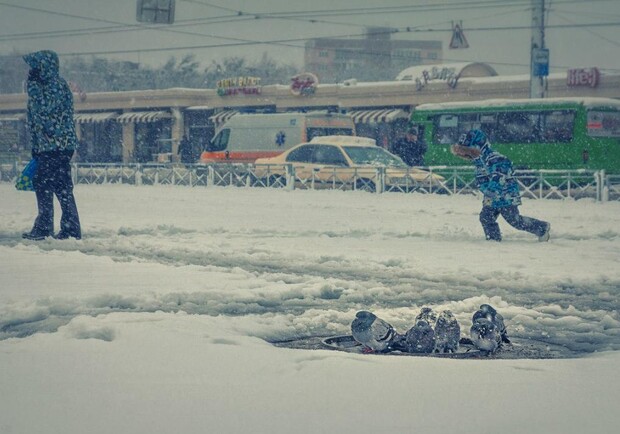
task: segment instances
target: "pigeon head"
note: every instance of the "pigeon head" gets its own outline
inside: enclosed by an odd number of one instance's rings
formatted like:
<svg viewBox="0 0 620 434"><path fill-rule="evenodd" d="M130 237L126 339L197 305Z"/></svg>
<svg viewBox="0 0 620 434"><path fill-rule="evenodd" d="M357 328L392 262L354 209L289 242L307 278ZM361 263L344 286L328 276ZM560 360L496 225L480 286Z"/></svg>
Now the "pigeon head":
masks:
<svg viewBox="0 0 620 434"><path fill-rule="evenodd" d="M493 321L497 315L497 311L491 306L487 304L484 304L480 305L479 310L475 312L472 318L472 322L474 322L478 319L481 318L485 318L491 321Z"/></svg>
<svg viewBox="0 0 620 434"><path fill-rule="evenodd" d="M416 326L418 329L426 331L432 330L428 321L424 320L419 320L418 322L417 320Z"/></svg>
<svg viewBox="0 0 620 434"><path fill-rule="evenodd" d="M480 310L484 312L492 315L496 315L497 311L491 305L487 304L483 304L481 305L480 306Z"/></svg>
<svg viewBox="0 0 620 434"><path fill-rule="evenodd" d="M360 311L356 313L356 319L353 321L352 326L353 331L358 331L367 330L376 319L377 317L372 312L366 311Z"/></svg>
<svg viewBox="0 0 620 434"><path fill-rule="evenodd" d="M441 312L438 317L438 322L439 320L444 321L449 321L453 319L454 317L454 316L450 310L445 310Z"/></svg>

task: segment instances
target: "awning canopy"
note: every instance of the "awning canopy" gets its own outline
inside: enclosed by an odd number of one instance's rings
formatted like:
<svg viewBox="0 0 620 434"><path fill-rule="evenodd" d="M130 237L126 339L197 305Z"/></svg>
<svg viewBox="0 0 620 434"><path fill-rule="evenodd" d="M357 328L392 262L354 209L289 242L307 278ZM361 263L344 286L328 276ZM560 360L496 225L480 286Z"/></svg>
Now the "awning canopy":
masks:
<svg viewBox="0 0 620 434"><path fill-rule="evenodd" d="M235 115L239 113L238 111L234 110L227 110L216 114L208 118L216 125L214 126L218 126L226 122Z"/></svg>
<svg viewBox="0 0 620 434"><path fill-rule="evenodd" d="M209 110L213 110L214 108L210 106L189 106L191 107L187 107L186 110L191 111Z"/></svg>
<svg viewBox="0 0 620 434"><path fill-rule="evenodd" d="M26 119L26 115L27 114L24 113L20 114L0 114L0 121L5 122L14 122L23 121Z"/></svg>
<svg viewBox="0 0 620 434"><path fill-rule="evenodd" d="M354 123L371 123L390 122L399 119L405 119L409 118L409 114L405 110L399 109L382 109L378 110L354 110L347 113L353 118Z"/></svg>
<svg viewBox="0 0 620 434"><path fill-rule="evenodd" d="M163 111L150 111L146 112L127 112L120 115L115 119L121 123L139 123L154 122L162 119L166 119L171 117L170 113Z"/></svg>
<svg viewBox="0 0 620 434"><path fill-rule="evenodd" d="M100 112L96 113L74 113L74 119L75 123L96 123L103 122L115 119L117 117L117 113L113 112Z"/></svg>

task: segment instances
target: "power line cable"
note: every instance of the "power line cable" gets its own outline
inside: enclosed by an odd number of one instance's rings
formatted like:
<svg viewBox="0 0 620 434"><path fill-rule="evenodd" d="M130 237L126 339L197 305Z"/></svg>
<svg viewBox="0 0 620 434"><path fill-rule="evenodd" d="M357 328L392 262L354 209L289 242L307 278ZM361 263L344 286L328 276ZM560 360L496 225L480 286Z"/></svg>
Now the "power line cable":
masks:
<svg viewBox="0 0 620 434"><path fill-rule="evenodd" d="M389 13L393 12L412 11L416 11L429 9L443 11L452 11L456 8L461 9L470 9L473 7L508 7L516 5L522 5L531 6L531 0L474 0L469 2L443 2L439 4L432 2L417 5L397 6L364 7L360 7L340 9L328 9L309 11L305 11L269 12L264 14L274 17L278 15L282 16L319 15L342 14L362 14L371 13L373 14L385 12ZM261 15L264 13L246 12L224 7L203 1L193 0L180 0L182 1L217 8L231 12L237 12L238 14ZM583 3L583 0L560 0L558 4L566 4ZM590 3L615 1L617 0L590 0Z"/></svg>
<svg viewBox="0 0 620 434"><path fill-rule="evenodd" d="M316 20L302 20L301 17L308 12L276 12L259 14L240 11L234 15L177 21L178 24L167 28L156 25L131 24L76 15L25 6L9 4L1 1L0 5L22 9L30 11L86 20L116 24L116 26L91 29L90 33L106 33L110 32L146 30L163 31L174 31L179 27L198 25L206 23L229 23L239 21L247 21L253 19L290 19L315 23L320 23L361 27L368 27L361 24L356 24ZM80 36L89 31L85 29L76 29L72 30L63 30L55 32L38 32L14 35L0 35L1 40L30 39L36 37L65 36ZM189 2L223 9L227 11L235 11L232 9L197 1L184 0ZM339 10L336 12L350 14L360 8ZM379 12L387 8L364 8ZM486 7L493 1L487 1L480 2ZM395 7L399 9L411 10L412 6L405 7ZM201 34L188 31L188 35L200 36ZM216 38L216 35L202 35ZM506 4L501 4L500 7L506 7ZM525 0L517 0L519 4ZM413 6L414 9L421 6ZM309 13L317 13L315 10ZM471 4L468 9L475 5ZM393 13L391 10L386 13Z"/></svg>
<svg viewBox="0 0 620 434"><path fill-rule="evenodd" d="M259 41L243 40L236 42L221 44L191 45L181 46L115 50L65 53L58 53L61 55L85 55L108 54L122 54L142 52L157 52L177 50L203 49L212 48L223 48L239 46L286 44L296 42L306 41L313 38L303 37L305 38L280 39ZM620 26L620 22L610 22L608 23L591 23L559 24L546 26L547 29L595 27L615 27ZM392 34L401 33L422 33L451 32L452 28L421 28L408 27L401 29L397 29L393 31L376 32L376 34L388 33ZM487 27L467 28L467 32L486 31L500 31L531 30L533 26L505 26L501 27ZM319 39L335 39L365 36L365 33L358 33L318 38Z"/></svg>
<svg viewBox="0 0 620 434"><path fill-rule="evenodd" d="M271 45L285 45L294 48L304 48L303 46L291 45L291 43L305 41L313 38L306 38L282 40L262 41L255 41L238 38L222 38L237 41L237 43L212 45L202 45L182 47L155 48L149 49L121 50L112 50L91 52L71 53L65 53L62 55L90 55L111 54L134 53L160 51L167 51L183 49L193 49L216 48L235 46L252 45L260 45L264 44ZM600 26L615 26L620 25L620 23L573 23L569 25L564 25L546 26L550 28ZM507 30L531 29L531 26L513 26L507 27L490 27L468 28L468 31L484 31ZM389 33L416 32L448 32L452 29L434 29L430 28L424 29L408 27L403 30L389 31ZM129 30L162 30L161 28L132 24L119 23L115 28L126 26L132 28ZM8 5L38 12L57 14L56 12L14 5ZM331 39L365 36L365 33L361 34L352 34L328 37ZM68 16L73 18L90 19L89 17L84 17L71 14L57 13L63 16ZM186 32L196 36L213 37L213 35L208 35L190 32ZM473 2L467 4L489 4L494 2L485 1L483 2ZM100 22L114 23L116 22L108 20L92 19ZM576 3L573 1L565 1L561 4ZM519 66L524 65L506 63L506 65ZM517 3L524 4L522 1L510 3L513 5ZM6 3L0 1L0 5L7 5ZM501 64L497 62L490 62L496 64ZM368 9L379 9L377 8L365 8ZM194 2L203 4L205 2ZM222 8L231 11L229 8Z"/></svg>
<svg viewBox="0 0 620 434"><path fill-rule="evenodd" d="M200 36L233 41L250 42L250 40L203 33L178 31L175 27L167 28L158 26L147 26L139 24L133 24L119 23L114 21L98 19L70 14L62 13L36 8L14 5L0 2L1 5L19 8L42 13L57 14L62 16L118 24L110 27L90 29L63 30L55 32L36 32L14 36L8 35L0 35L0 40L30 39L40 37L45 38L52 37L81 36L85 34L117 33L121 31L136 31L147 30L173 32L193 36ZM202 23L224 23L233 22L238 20L247 21L249 13L240 12L238 14L246 15L240 18L236 17L226 21L221 21L222 18L231 18L231 16L186 20L176 27L198 25ZM499 4L494 0L467 2L467 8L478 6L488 7L493 4L503 7L516 4L527 4L529 0L506 1ZM194 0L184 0L189 2L223 9L227 11L235 11L232 9ZM278 12L260 15L266 18L287 14L295 14L295 12ZM374 11L388 9L385 7L380 8L361 8ZM575 0L566 0L561 3L573 3ZM350 9L342 9L335 12L350 11ZM323 23L343 25L341 23L325 22ZM413 8L419 8L427 5L417 5ZM315 19L307 22L317 22ZM389 8L403 8L402 6Z"/></svg>
<svg viewBox="0 0 620 434"><path fill-rule="evenodd" d="M191 36L202 36L220 39L238 41L248 41L243 39L231 37L225 37L217 35L213 35L191 32L180 31L173 28L162 27L158 25L130 24L110 20L87 17L83 16L52 11L44 9L30 7L18 5L8 4L4 2L0 2L0 5L37 12L53 15L92 21L123 26L126 26L128 31L143 30L152 30L183 34ZM116 27L108 31L118 32L119 28L115 26ZM81 34L79 29L77 29L78 35ZM44 37L50 37L48 35Z"/></svg>
<svg viewBox="0 0 620 434"><path fill-rule="evenodd" d="M620 47L620 43L618 41L610 39L598 33L597 33L590 29L586 28L583 29L583 30L599 38L600 39L610 43L616 46ZM567 18L562 16L562 14L556 12L555 15L556 16L562 20L569 23L574 24L575 24L575 22Z"/></svg>

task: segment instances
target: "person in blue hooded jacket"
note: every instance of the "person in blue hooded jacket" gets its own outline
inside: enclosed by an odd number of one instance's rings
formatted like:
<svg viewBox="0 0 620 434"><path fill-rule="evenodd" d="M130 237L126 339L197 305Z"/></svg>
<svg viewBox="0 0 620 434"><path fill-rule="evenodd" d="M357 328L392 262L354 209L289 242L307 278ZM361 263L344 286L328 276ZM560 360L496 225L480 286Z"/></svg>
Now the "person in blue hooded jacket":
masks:
<svg viewBox="0 0 620 434"><path fill-rule="evenodd" d="M59 60L56 52L44 50L25 55L23 58L30 68L27 83L28 102L27 107L27 122L31 137L32 156L37 159L38 164L36 173L33 178L33 184L37 200L38 214L31 231L21 235L26 239L40 240L51 235L58 239L81 238L81 227L73 190L70 162L77 145L77 140L73 116L73 96L67 83L59 74ZM59 233L54 236L54 215L53 198L55 194L59 202L62 213Z"/></svg>
<svg viewBox="0 0 620 434"><path fill-rule="evenodd" d="M549 241L550 223L521 215L518 207L522 203L518 184L514 178L512 162L505 156L493 150L485 133L477 128L460 137L458 144L452 145L451 150L455 156L472 161L475 167L475 177L478 187L483 194L483 206L480 215L480 220L487 240L501 241L502 237L497 218L501 215L514 228L532 233L538 237L539 241Z"/></svg>

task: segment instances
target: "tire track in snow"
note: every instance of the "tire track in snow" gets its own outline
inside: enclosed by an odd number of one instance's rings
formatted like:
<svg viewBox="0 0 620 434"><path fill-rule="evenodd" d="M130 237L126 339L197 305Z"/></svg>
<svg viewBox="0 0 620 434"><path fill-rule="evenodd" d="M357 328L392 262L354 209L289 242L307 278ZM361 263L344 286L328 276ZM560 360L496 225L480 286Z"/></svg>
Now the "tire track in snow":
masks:
<svg viewBox="0 0 620 434"><path fill-rule="evenodd" d="M534 336L544 332L540 322L553 325L554 317L548 318L534 307L548 304L551 299L574 309L565 315L581 322L580 326L605 337L605 330L614 335L619 320L617 311L619 282L611 281L599 282L594 286L562 282L542 282L524 281L523 276L502 276L490 281L487 276L443 274L426 275L396 261L354 261L338 255L311 258L306 255L283 256L263 248L241 253L230 248L202 246L199 241L188 242L195 233L172 228L159 228L154 229L122 230L117 233L106 231L94 233L84 240L25 242L16 237L0 238L0 245L11 247L23 244L34 246L43 252L58 250L106 257L119 262L133 261L176 266L192 265L214 270L249 274L248 278L261 282L265 287L260 291L238 296L230 291L210 292L172 292L157 295L125 296L122 288L115 288L115 293L106 297L48 302L39 299L23 309L13 307L8 311L0 309L0 339L26 336L39 332L53 332L79 315L93 316L115 312L182 312L211 315L310 315L312 311L341 311L409 308L471 299L481 296L496 297L511 305L534 308L533 316L538 315L543 319L533 320L529 315L519 319L521 336ZM606 347L620 348L620 337L601 339ZM574 333L570 330L566 333L549 339L558 343L573 339ZM611 312L608 318L599 321L598 311ZM254 231L247 236L259 236ZM593 344L592 351L600 348ZM268 238L270 234L259 235Z"/></svg>
<svg viewBox="0 0 620 434"><path fill-rule="evenodd" d="M554 298L563 305L572 305L581 309L596 307L612 311L617 308L618 297L597 297L598 293L617 294L620 282L613 280L599 282L594 286L580 283L559 281L535 282L528 276L504 274L491 279L486 276L449 273L429 275L412 269L397 262L367 260L363 262L356 262L339 255L312 257L299 254L293 257L279 255L267 250L240 252L233 250L226 251L222 248L188 244L187 239L178 237L183 231L176 228L161 228L154 229L122 230L120 235L103 231L80 241L66 241L48 240L41 242L24 242L43 251L61 250L106 257L119 262L138 261L174 266L197 266L235 272L239 270L259 276L267 282L274 281L302 282L312 279L322 279L327 283L337 281L344 289L362 287L366 288L381 287L375 296L371 290L350 294L341 289L337 298L344 307L365 304L394 307L412 305L438 303L448 300L460 300L482 294L497 295L512 303L525 306L535 306L542 299ZM0 238L0 245L11 247L22 243L18 238ZM165 245L156 242L159 237L166 237ZM171 248L171 243L178 243L177 247ZM538 292L544 296L533 297Z"/></svg>

